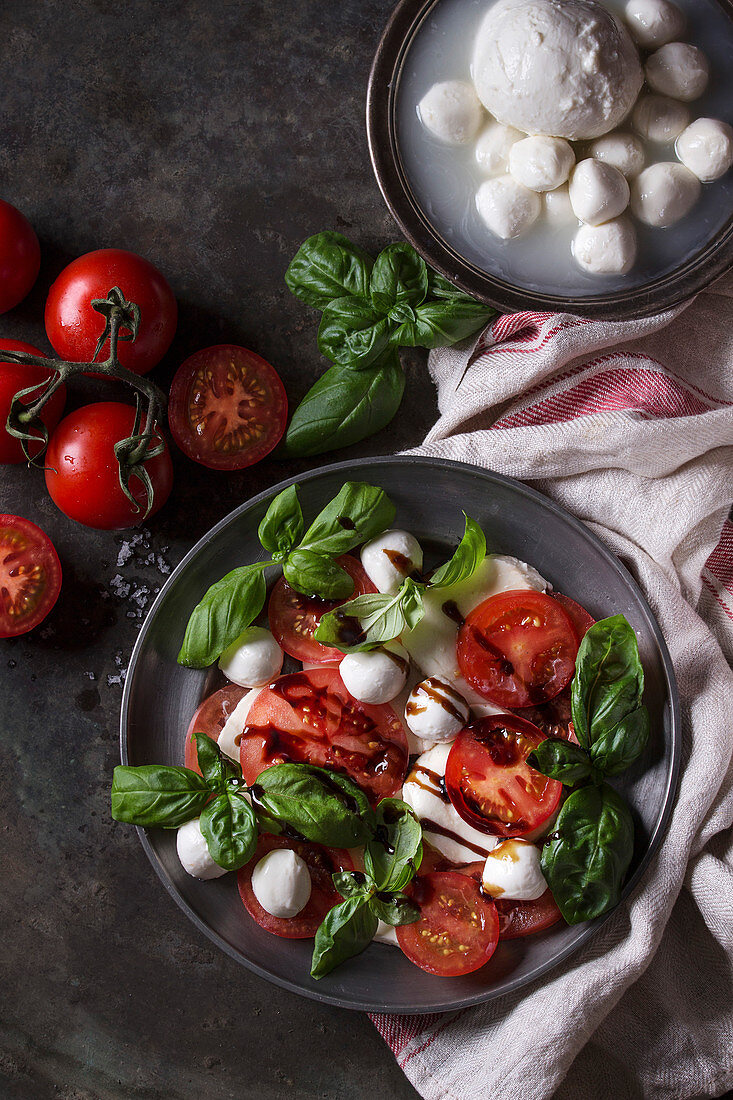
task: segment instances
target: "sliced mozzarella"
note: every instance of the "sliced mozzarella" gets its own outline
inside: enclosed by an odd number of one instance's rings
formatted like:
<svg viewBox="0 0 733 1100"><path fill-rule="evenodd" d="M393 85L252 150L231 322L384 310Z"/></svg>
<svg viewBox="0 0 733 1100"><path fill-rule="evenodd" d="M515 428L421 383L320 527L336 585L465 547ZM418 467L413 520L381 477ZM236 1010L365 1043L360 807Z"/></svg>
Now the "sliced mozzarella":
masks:
<svg viewBox="0 0 733 1100"><path fill-rule="evenodd" d="M225 868L220 867L211 857L200 827L200 817L189 821L178 828L176 839L176 846L179 859L185 871L193 877L203 880L208 880L220 877L226 873Z"/></svg>
<svg viewBox="0 0 733 1100"><path fill-rule="evenodd" d="M409 728L416 736L435 742L453 741L460 731L468 723L470 716L469 706L465 699L447 682L434 677L429 677L416 685L412 690L405 709L405 721Z"/></svg>
<svg viewBox="0 0 733 1100"><path fill-rule="evenodd" d="M362 546L361 559L363 567L369 578L380 593L394 594L398 591L406 577L414 571L421 572L423 564L423 552L416 538L407 531L391 529Z"/></svg>
<svg viewBox="0 0 733 1100"><path fill-rule="evenodd" d="M346 654L339 666L339 672L346 688L355 699L374 705L390 702L398 696L405 686L410 666L409 656L404 648L397 642L392 642L373 650Z"/></svg>
<svg viewBox="0 0 733 1100"><path fill-rule="evenodd" d="M228 718L219 735L218 740L219 748L231 759L239 763L240 759L240 744L248 713L255 698L259 694L259 689L253 689L244 695Z"/></svg>
<svg viewBox="0 0 733 1100"><path fill-rule="evenodd" d="M539 848L525 840L516 838L502 840L487 856L482 878L484 890L493 897L509 900L537 900L547 889L547 884L541 870Z"/></svg>
<svg viewBox="0 0 733 1100"><path fill-rule="evenodd" d="M380 920L376 931L373 937L374 941L383 943L395 946L399 946L396 933L396 928Z"/></svg>
<svg viewBox="0 0 733 1100"><path fill-rule="evenodd" d="M243 687L261 687L279 675L282 668L284 655L277 642L269 630L255 626L247 629L222 653L219 662L219 668L229 680Z"/></svg>
<svg viewBox="0 0 733 1100"><path fill-rule="evenodd" d="M259 904L272 916L287 919L294 917L304 909L308 902L311 894L311 879L307 865L303 859L288 847L270 851L257 863L252 873L252 890Z"/></svg>

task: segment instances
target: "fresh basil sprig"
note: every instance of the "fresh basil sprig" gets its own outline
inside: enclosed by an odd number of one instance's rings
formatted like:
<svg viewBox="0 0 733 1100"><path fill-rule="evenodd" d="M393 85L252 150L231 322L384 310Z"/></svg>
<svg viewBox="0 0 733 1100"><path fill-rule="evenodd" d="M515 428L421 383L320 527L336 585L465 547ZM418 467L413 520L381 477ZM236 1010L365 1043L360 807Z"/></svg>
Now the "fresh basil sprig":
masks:
<svg viewBox="0 0 733 1100"><path fill-rule="evenodd" d="M118 765L114 770L111 797L112 818L118 821L146 827L176 828L187 821L198 816L211 796L211 791L206 781L197 773L180 766L163 767L158 765L144 765L136 767Z"/></svg>
<svg viewBox="0 0 733 1100"><path fill-rule="evenodd" d="M260 562L235 569L211 586L191 614L177 661L187 667L202 668L212 664L255 620L263 608L266 596L266 585L263 571L270 562Z"/></svg>
<svg viewBox="0 0 733 1100"><path fill-rule="evenodd" d="M451 558L434 572L430 580L430 588L442 588L451 586L469 578L474 574L486 557L486 538L479 524L464 513L465 521L465 532L456 550Z"/></svg>
<svg viewBox="0 0 733 1100"><path fill-rule="evenodd" d="M316 932L311 967L311 976L315 979L322 978L343 962L362 952L371 942L377 929L378 919L371 910L368 897L362 894L354 894L332 908L327 914Z"/></svg>
<svg viewBox="0 0 733 1100"><path fill-rule="evenodd" d="M401 800L393 798L381 800L375 812L375 828L373 836L366 845L364 856L365 871L369 874L379 891L400 891L412 880L422 861L422 828L411 807Z"/></svg>
<svg viewBox="0 0 733 1100"><path fill-rule="evenodd" d="M609 731L640 706L644 683L644 674L639 656L637 639L633 630L623 615L617 615L598 622L588 630L579 647L571 693L572 720L579 743L589 749L602 732Z"/></svg>
<svg viewBox="0 0 733 1100"><path fill-rule="evenodd" d="M271 503L258 529L259 540L264 549L270 552L274 562L283 561L292 549L300 543L304 529L304 519L298 496L298 485L291 485L277 495Z"/></svg>

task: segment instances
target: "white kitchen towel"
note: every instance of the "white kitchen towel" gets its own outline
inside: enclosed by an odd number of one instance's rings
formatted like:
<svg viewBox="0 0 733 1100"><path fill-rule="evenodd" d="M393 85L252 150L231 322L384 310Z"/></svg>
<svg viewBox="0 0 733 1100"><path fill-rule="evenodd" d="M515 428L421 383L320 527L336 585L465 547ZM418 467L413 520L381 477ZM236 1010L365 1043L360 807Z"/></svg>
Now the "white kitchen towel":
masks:
<svg viewBox="0 0 733 1100"><path fill-rule="evenodd" d="M682 309L642 321L609 324L566 315L527 313L500 317L469 347L431 352L429 369L438 389L440 419L416 453L466 461L528 482L584 520L634 573L655 612L674 661L682 705L684 745L680 787L668 832L639 889L611 918L588 947L522 993L451 1015L372 1017L410 1080L425 1098L524 1100L589 1100L718 1096L733 1086L733 679L733 527L727 520L733 497L733 280L725 280Z"/></svg>

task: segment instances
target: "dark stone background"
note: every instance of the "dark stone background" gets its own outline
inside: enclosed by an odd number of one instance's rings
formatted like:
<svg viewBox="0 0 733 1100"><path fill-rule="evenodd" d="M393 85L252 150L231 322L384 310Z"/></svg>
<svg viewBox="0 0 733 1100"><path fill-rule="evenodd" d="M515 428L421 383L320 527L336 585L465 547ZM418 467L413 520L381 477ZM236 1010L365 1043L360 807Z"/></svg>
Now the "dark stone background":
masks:
<svg viewBox="0 0 733 1100"><path fill-rule="evenodd" d="M44 625L29 636L0 642L0 922L0 1097L29 1099L104 1100L108 1098L343 1097L415 1097L367 1017L307 1002L251 976L197 933L157 882L132 829L110 822L107 791L118 754L118 715L125 667L146 608L174 565L211 525L249 496L311 464L266 462L240 474L214 474L174 453L177 482L163 512L137 534L93 532L64 518L46 495L42 473L20 467L0 468L0 510L29 517L52 536L62 560L65 581L59 603ZM0 195L24 210L41 238L44 266L30 298L0 320L0 333L48 348L42 326L43 304L50 283L69 260L95 247L120 246L146 255L168 276L180 304L180 324L173 348L153 376L166 386L178 364L195 349L223 341L248 345L277 365L294 405L326 365L315 348L317 315L294 300L283 285L283 270L303 238L323 228L338 228L374 251L397 236L369 168L364 125L365 88L370 64L391 0L240 0L4 0L0 7ZM403 408L392 428L343 456L389 452L419 442L437 413L420 352L405 360L410 378ZM67 408L112 395L96 380L74 385Z"/></svg>

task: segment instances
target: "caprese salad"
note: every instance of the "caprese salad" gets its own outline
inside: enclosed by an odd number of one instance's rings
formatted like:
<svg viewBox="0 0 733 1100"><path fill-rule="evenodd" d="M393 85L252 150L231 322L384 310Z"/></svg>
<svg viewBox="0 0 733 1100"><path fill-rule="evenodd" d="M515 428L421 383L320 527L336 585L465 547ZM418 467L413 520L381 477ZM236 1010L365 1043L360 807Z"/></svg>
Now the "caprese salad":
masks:
<svg viewBox="0 0 733 1100"><path fill-rule="evenodd" d="M306 528L295 485L276 496L259 527L260 542L270 557L234 570L209 589L190 617L178 661L200 668L217 661L226 682L198 707L185 737L184 766L116 767L111 808L116 820L177 829L177 855L188 874L209 880L236 870L243 907L264 930L288 938L314 938L312 975L318 979L377 939L398 946L414 964L435 975L463 975L487 964L500 940L541 932L562 919L572 923L594 918L617 903L633 853L634 827L624 799L605 781L636 762L647 744L650 718L642 702L643 674L634 632L622 615L600 620L549 584L530 564L488 550L480 524L466 516L464 535L450 560L431 568L415 535L394 526L395 508L380 488L350 481ZM273 565L283 570L268 590L265 573Z"/></svg>

